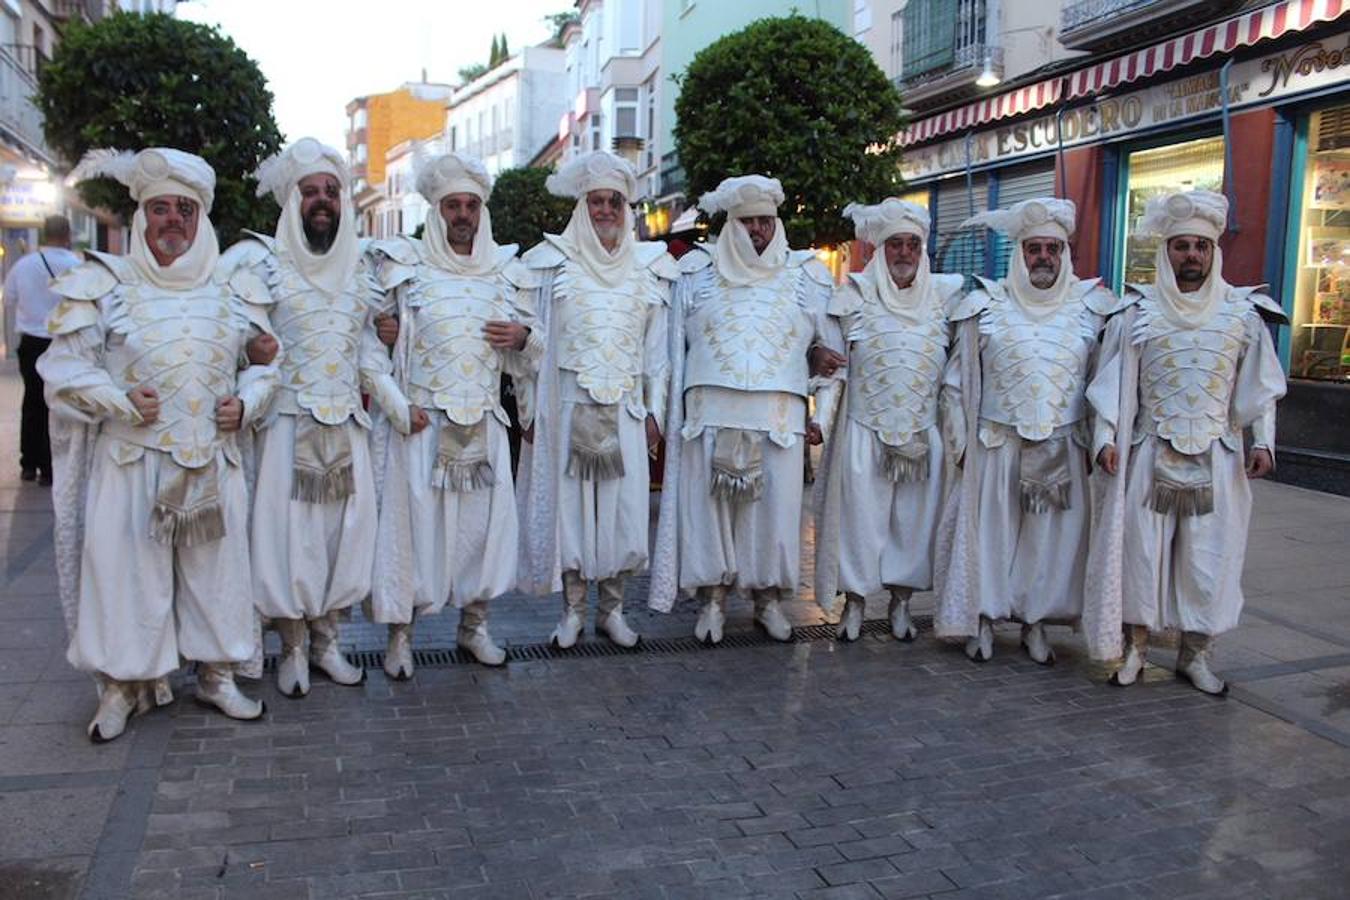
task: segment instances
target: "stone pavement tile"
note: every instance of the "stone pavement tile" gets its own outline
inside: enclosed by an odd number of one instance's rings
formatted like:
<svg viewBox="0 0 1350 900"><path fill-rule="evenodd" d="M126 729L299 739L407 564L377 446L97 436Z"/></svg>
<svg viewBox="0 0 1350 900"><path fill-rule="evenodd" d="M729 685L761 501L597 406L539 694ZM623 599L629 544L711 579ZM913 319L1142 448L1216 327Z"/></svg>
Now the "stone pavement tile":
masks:
<svg viewBox="0 0 1350 900"><path fill-rule="evenodd" d="M80 895L89 863L88 857L49 857L38 859L18 861L0 861L0 897L22 900L76 900Z"/></svg>
<svg viewBox="0 0 1350 900"><path fill-rule="evenodd" d="M4 628L0 628L0 649L6 653L18 649L35 649L51 647L65 648L67 640L64 624L60 619L23 619L8 622Z"/></svg>
<svg viewBox="0 0 1350 900"><path fill-rule="evenodd" d="M850 884L833 886L812 890L799 891L797 896L803 900L877 900L883 896L871 885L863 883Z"/></svg>
<svg viewBox="0 0 1350 900"><path fill-rule="evenodd" d="M874 880L870 885L888 900L896 900L940 894L950 891L956 890L956 885L939 871L934 870L914 874L900 875Z"/></svg>
<svg viewBox="0 0 1350 900"><path fill-rule="evenodd" d="M0 832L0 861L7 861L58 856L88 856L94 852L116 790L112 785L96 787L65 787L49 789L16 790L0 793L0 822L8 823Z"/></svg>
<svg viewBox="0 0 1350 900"><path fill-rule="evenodd" d="M95 745L90 742L83 729L67 725L40 724L36 725L7 725L0 732L0 775L32 775L56 773L115 770L123 768L132 745L131 741L121 740L105 745Z"/></svg>
<svg viewBox="0 0 1350 900"><path fill-rule="evenodd" d="M44 590L21 592L17 582L10 582L3 587L3 597L0 601L0 621L8 622L28 620L37 620L61 622L61 610L59 598L55 591L55 583L49 580Z"/></svg>
<svg viewBox="0 0 1350 900"><path fill-rule="evenodd" d="M8 723L14 714L22 705L32 691L34 686L30 683L13 683L11 684L0 684L0 725Z"/></svg>
<svg viewBox="0 0 1350 900"><path fill-rule="evenodd" d="M853 861L818 867L817 872L831 885L840 885L858 882L865 882L890 877L896 874L897 870L885 858L874 858L857 861Z"/></svg>
<svg viewBox="0 0 1350 900"><path fill-rule="evenodd" d="M0 654L0 684L34 683L40 679L51 656L52 647L37 647L25 649L9 649Z"/></svg>
<svg viewBox="0 0 1350 900"><path fill-rule="evenodd" d="M14 713L10 720L13 724L41 724L60 723L85 729L97 708L97 696L92 683L88 678L78 680L64 681L41 681L34 684L25 701Z"/></svg>

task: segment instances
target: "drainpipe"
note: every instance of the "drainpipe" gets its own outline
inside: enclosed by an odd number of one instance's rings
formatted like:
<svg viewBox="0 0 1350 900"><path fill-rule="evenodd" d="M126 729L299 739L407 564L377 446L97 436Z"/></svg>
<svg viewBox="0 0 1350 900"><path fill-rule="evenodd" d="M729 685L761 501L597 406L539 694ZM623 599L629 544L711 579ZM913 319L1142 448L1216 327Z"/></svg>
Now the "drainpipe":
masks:
<svg viewBox="0 0 1350 900"><path fill-rule="evenodd" d="M1224 192L1229 203L1227 227L1229 231L1235 233L1239 232L1235 183L1233 172L1231 129L1231 119L1229 107L1229 72L1234 59L1230 56L1225 62L1220 71L1220 84L1222 127L1224 147Z"/></svg>

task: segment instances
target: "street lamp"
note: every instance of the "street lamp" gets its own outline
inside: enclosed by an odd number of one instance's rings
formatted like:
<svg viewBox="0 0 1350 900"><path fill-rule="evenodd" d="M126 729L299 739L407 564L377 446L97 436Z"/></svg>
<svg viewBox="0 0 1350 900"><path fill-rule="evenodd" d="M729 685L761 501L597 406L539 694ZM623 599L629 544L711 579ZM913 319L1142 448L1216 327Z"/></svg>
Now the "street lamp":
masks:
<svg viewBox="0 0 1350 900"><path fill-rule="evenodd" d="M1001 83L1002 79L994 70L992 50L986 49L984 56L982 71L975 82L976 86L983 88L987 88L994 87Z"/></svg>

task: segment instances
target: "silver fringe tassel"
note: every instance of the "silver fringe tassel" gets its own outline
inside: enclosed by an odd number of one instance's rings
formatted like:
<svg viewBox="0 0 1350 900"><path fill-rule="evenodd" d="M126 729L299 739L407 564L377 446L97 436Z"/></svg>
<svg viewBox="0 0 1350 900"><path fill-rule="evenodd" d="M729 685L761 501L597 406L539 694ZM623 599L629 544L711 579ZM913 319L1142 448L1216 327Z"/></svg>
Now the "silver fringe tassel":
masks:
<svg viewBox="0 0 1350 900"><path fill-rule="evenodd" d="M735 502L743 500L758 500L763 494L764 481L762 470L747 474L736 474L715 468L711 472L711 494Z"/></svg>
<svg viewBox="0 0 1350 900"><path fill-rule="evenodd" d="M297 467L293 469L291 499L309 503L319 504L337 501L353 495L356 491L353 467L349 464L329 471L317 471L313 469Z"/></svg>
<svg viewBox="0 0 1350 900"><path fill-rule="evenodd" d="M1161 514L1175 514L1179 517L1204 515L1214 512L1214 498L1212 484L1196 485L1183 485L1155 477L1152 491L1148 501L1148 507Z"/></svg>
<svg viewBox="0 0 1350 900"><path fill-rule="evenodd" d="M431 486L444 490L461 493L470 492L495 485L495 476L489 462L480 460L466 463L453 463L438 454L431 476Z"/></svg>
<svg viewBox="0 0 1350 900"><path fill-rule="evenodd" d="M1048 484L1024 480L1019 480L1021 510L1026 513L1041 514L1053 510L1067 510L1070 506L1069 490L1071 484L1067 481L1056 484Z"/></svg>
<svg viewBox="0 0 1350 900"><path fill-rule="evenodd" d="M884 445L882 464L883 473L892 483L905 483L927 481L930 476L929 459L926 450L922 455L916 456L907 455L901 447Z"/></svg>
<svg viewBox="0 0 1350 900"><path fill-rule="evenodd" d="M605 452L594 452L574 445L570 450L567 471L568 476L583 480L598 481L623 478L625 471L621 451Z"/></svg>
<svg viewBox="0 0 1350 900"><path fill-rule="evenodd" d="M155 541L177 547L188 547L211 542L223 538L226 532L222 507L218 504L200 506L190 510L176 509L162 503L156 503L151 513L150 534Z"/></svg>

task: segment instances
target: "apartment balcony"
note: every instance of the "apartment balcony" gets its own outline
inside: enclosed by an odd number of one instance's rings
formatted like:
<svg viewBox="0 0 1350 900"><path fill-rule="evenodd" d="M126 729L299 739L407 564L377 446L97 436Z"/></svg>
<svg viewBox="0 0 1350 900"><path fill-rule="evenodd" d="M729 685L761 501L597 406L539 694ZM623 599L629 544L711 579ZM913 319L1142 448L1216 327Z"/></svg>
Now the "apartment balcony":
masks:
<svg viewBox="0 0 1350 900"><path fill-rule="evenodd" d="M81 20L92 23L100 20L109 12L107 0L50 0L46 5L52 16L59 20Z"/></svg>
<svg viewBox="0 0 1350 900"><path fill-rule="evenodd" d="M1124 49L1166 38L1183 29L1191 29L1232 10L1234 4L1221 0L1072 0L1061 8L1059 40L1066 49L1098 52Z"/></svg>
<svg viewBox="0 0 1350 900"><path fill-rule="evenodd" d="M1003 52L990 30L986 12L986 0L910 0L903 12L902 71L895 81L907 109L920 111L972 98L979 92L976 82L987 66L1000 79L1003 74Z"/></svg>
<svg viewBox="0 0 1350 900"><path fill-rule="evenodd" d="M35 76L8 50L0 49L0 127L10 138L30 151L49 160L51 156L43 134L43 118L34 101L37 85Z"/></svg>

